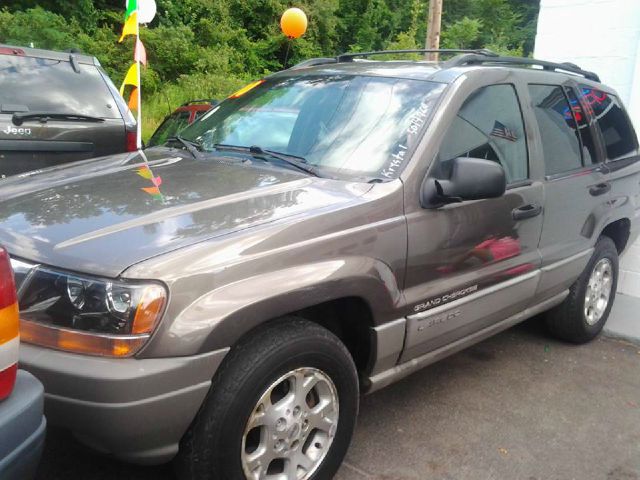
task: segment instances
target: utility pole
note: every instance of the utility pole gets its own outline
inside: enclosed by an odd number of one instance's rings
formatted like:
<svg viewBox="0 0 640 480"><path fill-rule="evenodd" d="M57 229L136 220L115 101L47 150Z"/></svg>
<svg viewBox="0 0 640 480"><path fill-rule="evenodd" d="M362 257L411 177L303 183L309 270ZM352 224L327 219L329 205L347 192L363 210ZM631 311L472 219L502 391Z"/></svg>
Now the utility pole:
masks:
<svg viewBox="0 0 640 480"><path fill-rule="evenodd" d="M443 0L430 0L429 5L428 20L426 42L425 49L438 49L440 44L441 23L443 4ZM438 53L427 53L424 59L431 61L438 61Z"/></svg>

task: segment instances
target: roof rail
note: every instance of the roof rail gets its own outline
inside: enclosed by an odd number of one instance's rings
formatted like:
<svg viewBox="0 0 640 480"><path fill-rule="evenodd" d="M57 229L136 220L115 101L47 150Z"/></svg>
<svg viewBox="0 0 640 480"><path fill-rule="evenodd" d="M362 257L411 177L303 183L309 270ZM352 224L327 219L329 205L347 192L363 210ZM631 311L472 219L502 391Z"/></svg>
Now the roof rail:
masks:
<svg viewBox="0 0 640 480"><path fill-rule="evenodd" d="M293 70L319 65L338 63L337 57L322 57L320 58L312 58L301 62L288 69Z"/></svg>
<svg viewBox="0 0 640 480"><path fill-rule="evenodd" d="M423 53L455 54L459 54L463 53L489 57L498 57L498 54L487 49L475 49L471 50L467 49L408 49L406 50L394 50L378 51L362 52L344 53L337 56L337 62L349 62L358 57L367 57L377 55L400 54Z"/></svg>
<svg viewBox="0 0 640 480"><path fill-rule="evenodd" d="M567 62L563 63L557 63L529 58L500 56L490 57L485 55L471 54L466 54L455 57L446 62L446 66L450 67L470 65L489 64L494 64L517 65L526 66L530 65L535 66L541 66L544 70L551 71L562 71L582 76L587 79L600 82L600 78L596 73L584 70L572 63Z"/></svg>

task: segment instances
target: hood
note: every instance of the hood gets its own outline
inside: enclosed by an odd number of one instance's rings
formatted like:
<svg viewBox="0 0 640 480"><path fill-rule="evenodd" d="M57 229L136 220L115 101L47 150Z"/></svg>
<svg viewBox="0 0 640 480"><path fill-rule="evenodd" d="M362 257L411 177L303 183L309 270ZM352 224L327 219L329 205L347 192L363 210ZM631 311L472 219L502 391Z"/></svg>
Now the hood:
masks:
<svg viewBox="0 0 640 480"><path fill-rule="evenodd" d="M111 156L15 177L0 181L0 241L11 254L28 260L76 271L114 277L133 264L158 255L208 239L319 209L336 208L353 201L372 186L311 177L294 171L236 157L221 157L196 160L179 150L159 148L140 153Z"/></svg>

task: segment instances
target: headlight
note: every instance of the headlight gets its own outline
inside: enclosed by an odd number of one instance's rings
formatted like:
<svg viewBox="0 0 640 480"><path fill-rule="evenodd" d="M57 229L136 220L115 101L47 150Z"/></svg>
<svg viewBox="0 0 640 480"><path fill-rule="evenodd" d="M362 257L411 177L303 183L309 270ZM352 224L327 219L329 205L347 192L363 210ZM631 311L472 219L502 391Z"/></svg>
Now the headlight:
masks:
<svg viewBox="0 0 640 480"><path fill-rule="evenodd" d="M158 283L117 281L57 271L48 267L34 266L14 260L14 267L20 276L19 295L21 326L21 338L25 342L78 353L119 357L131 356L142 347L156 326L166 305L167 295L165 287Z"/></svg>

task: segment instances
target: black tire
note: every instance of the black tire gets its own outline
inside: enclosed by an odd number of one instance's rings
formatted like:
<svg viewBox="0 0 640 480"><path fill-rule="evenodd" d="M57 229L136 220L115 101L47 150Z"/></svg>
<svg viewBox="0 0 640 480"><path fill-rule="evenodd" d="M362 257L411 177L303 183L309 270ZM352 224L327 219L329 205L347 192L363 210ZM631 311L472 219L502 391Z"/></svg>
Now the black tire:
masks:
<svg viewBox="0 0 640 480"><path fill-rule="evenodd" d="M615 295L617 287L618 273L619 266L617 249L612 239L603 235L596 244L593 255L584 271L571 288L568 296L563 303L546 313L546 321L549 331L558 338L569 342L579 344L588 342L594 339L601 331L606 322L615 299ZM604 258L610 259L612 267L612 290L607 307L599 321L591 325L587 322L584 311L586 291L590 277L597 263Z"/></svg>
<svg viewBox="0 0 640 480"><path fill-rule="evenodd" d="M239 342L228 354L214 379L209 393L201 409L181 442L180 451L174 463L179 478L183 480L244 480L241 457L242 441L245 426L262 393L281 376L297 368L310 367L322 370L333 382L338 395L339 415L336 433L328 452L311 479L316 480L331 479L337 471L350 444L358 412L359 394L358 378L355 365L347 349L335 335L317 324L295 317L289 317L266 325Z"/></svg>

